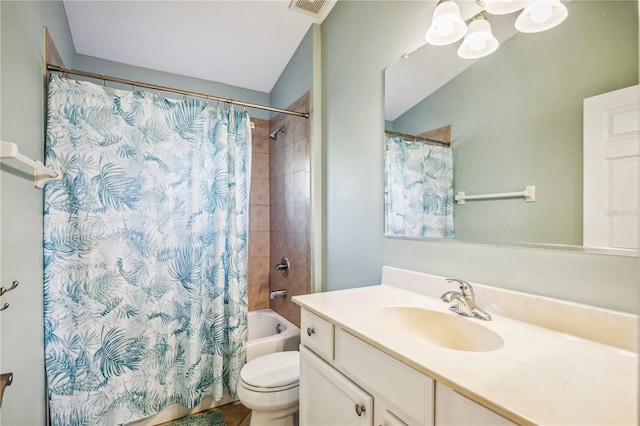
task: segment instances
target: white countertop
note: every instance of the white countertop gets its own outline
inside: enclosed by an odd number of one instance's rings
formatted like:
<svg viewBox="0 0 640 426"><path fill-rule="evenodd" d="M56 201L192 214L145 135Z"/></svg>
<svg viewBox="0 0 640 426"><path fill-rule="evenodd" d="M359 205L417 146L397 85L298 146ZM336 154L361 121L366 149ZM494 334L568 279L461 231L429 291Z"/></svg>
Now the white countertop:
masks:
<svg viewBox="0 0 640 426"><path fill-rule="evenodd" d="M587 425L637 424L637 354L509 318L492 312L493 321L485 321L466 318L448 311L448 305L438 299L387 285L380 285L339 291L297 296L293 298L294 302L430 377L446 385L517 423L528 424ZM423 308L443 312L457 317L462 321L474 321L496 332L505 342L502 348L487 352L471 352L449 349L405 336L374 317L374 310L389 306L406 306Z"/></svg>

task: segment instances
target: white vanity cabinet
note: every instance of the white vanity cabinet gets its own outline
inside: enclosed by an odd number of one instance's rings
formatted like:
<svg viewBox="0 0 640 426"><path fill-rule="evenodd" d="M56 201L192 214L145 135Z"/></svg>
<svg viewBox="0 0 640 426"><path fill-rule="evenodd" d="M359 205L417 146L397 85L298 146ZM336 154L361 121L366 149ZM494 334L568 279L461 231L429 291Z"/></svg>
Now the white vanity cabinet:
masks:
<svg viewBox="0 0 640 426"><path fill-rule="evenodd" d="M299 400L300 406L299 417L301 425L315 425L319 426L342 425L352 425L373 426L373 397L331 366L334 353L334 325L303 309L301 317L300 378L300 389Z"/></svg>
<svg viewBox="0 0 640 426"><path fill-rule="evenodd" d="M390 426L413 425L433 425L434 381L312 313L303 310L301 318L300 421L300 425L379 425ZM331 339L326 338L331 331Z"/></svg>
<svg viewBox="0 0 640 426"><path fill-rule="evenodd" d="M362 425L385 426L421 425L514 425L508 420L386 354L328 321L303 309L301 318L300 377L300 425Z"/></svg>
<svg viewBox="0 0 640 426"><path fill-rule="evenodd" d="M638 316L475 284L476 298L482 306L491 306L495 313L489 322L460 316L448 311L440 296L451 289L444 277L393 268L383 267L382 284L292 297L292 301L301 307L302 348L314 353L328 372L336 373L370 397L373 407L365 406L365 413L372 413L372 426L413 425L474 425L551 424L575 425L590 424L638 424L637 356L635 338L638 334ZM331 419L333 402L324 402L335 396L321 388L304 373L300 382L302 397L301 416L305 425L305 405L312 404ZM361 395L343 406L351 416L356 403L365 404ZM354 424L362 420L345 420L345 424Z"/></svg>

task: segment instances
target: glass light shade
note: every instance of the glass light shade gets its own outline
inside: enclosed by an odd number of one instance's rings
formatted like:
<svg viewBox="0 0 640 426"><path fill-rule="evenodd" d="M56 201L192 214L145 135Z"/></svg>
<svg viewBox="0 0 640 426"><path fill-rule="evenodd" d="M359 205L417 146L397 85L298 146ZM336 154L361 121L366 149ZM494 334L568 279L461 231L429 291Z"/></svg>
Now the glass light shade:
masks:
<svg viewBox="0 0 640 426"><path fill-rule="evenodd" d="M432 23L425 35L425 40L432 45L441 46L451 44L459 40L464 37L467 31L467 26L461 18L458 6L452 1L444 1L437 6L433 16Z"/></svg>
<svg viewBox="0 0 640 426"><path fill-rule="evenodd" d="M523 9L532 3L533 0L485 0L485 10L489 13L495 15L500 15L509 14Z"/></svg>
<svg viewBox="0 0 640 426"><path fill-rule="evenodd" d="M460 57L464 59L477 59L488 55L492 53L498 48L499 44L498 40L493 36L489 22L484 18L473 20L469 25L468 31L464 39L457 52Z"/></svg>
<svg viewBox="0 0 640 426"><path fill-rule="evenodd" d="M564 21L568 15L567 8L558 0L537 0L523 10L516 20L515 27L518 31L526 33L534 33L544 31L552 28L558 25Z"/></svg>

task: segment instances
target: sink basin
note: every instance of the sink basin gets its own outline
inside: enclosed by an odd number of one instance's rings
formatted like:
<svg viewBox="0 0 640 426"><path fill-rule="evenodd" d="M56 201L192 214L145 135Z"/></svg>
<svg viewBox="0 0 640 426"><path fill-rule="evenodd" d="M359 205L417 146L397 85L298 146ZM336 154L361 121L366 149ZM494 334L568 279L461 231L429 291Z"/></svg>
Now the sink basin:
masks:
<svg viewBox="0 0 640 426"><path fill-rule="evenodd" d="M493 331L480 324L479 320L463 317L459 315L412 307L399 307L395 306L380 308L374 311L374 317L385 325L410 338L420 341L428 342L446 348L465 351L491 351L499 349L504 345L503 339Z"/></svg>

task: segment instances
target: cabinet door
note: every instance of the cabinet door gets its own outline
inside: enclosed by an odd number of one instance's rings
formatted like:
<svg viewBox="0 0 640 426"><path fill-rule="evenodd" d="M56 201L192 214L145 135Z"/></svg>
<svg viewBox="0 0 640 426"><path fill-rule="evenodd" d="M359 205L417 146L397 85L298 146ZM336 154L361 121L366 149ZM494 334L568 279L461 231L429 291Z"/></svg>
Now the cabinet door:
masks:
<svg viewBox="0 0 640 426"><path fill-rule="evenodd" d="M436 426L447 425L467 425L484 426L507 425L514 425L516 424L498 414L436 381L436 397L435 420Z"/></svg>
<svg viewBox="0 0 640 426"><path fill-rule="evenodd" d="M376 408L375 422L378 426L384 410L388 410L406 424L417 425L433 425L434 387L434 381L420 373L343 330L336 327L335 340L335 367L375 396Z"/></svg>
<svg viewBox="0 0 640 426"><path fill-rule="evenodd" d="M390 411L388 410L384 410L383 413L382 417L383 421L381 426L408 426L407 424L400 419L394 414Z"/></svg>
<svg viewBox="0 0 640 426"><path fill-rule="evenodd" d="M301 345L300 356L300 408L299 417L301 426L314 425L322 426L339 425L362 425L373 426L373 398L320 358L305 347Z"/></svg>

